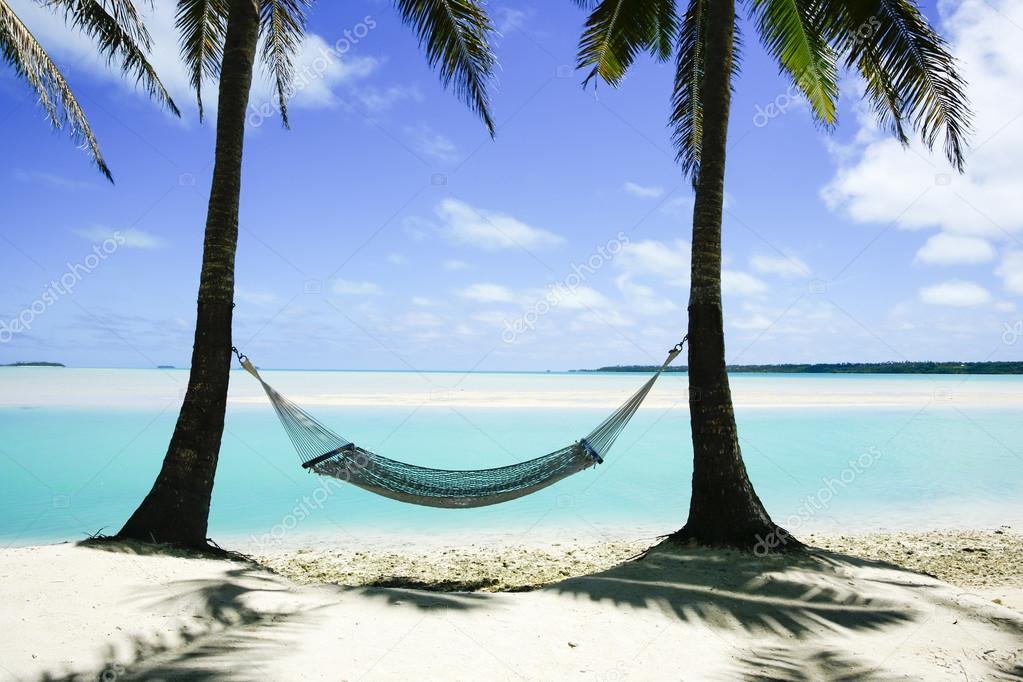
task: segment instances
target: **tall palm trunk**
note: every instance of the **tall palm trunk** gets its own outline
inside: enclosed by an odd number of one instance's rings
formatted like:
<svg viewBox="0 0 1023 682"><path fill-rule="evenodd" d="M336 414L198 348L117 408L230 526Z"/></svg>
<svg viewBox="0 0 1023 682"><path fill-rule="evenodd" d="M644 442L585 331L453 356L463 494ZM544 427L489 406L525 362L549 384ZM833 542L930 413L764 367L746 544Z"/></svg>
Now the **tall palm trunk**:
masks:
<svg viewBox="0 0 1023 682"><path fill-rule="evenodd" d="M259 17L257 0L231 0L220 76L214 171L207 216L193 353L188 387L163 466L151 491L121 530L119 537L200 547L206 545L208 513L223 431L231 358L231 337L235 255L237 246L242 154L246 113L257 46Z"/></svg>
<svg viewBox="0 0 1023 682"><path fill-rule="evenodd" d="M703 132L700 166L695 192L692 249L688 364L692 439L694 448L694 467L689 517L685 527L675 537L708 543L753 547L778 532L751 485L741 455L726 368L721 293L721 237L726 147L734 50L735 0L715 0L709 4L708 32L706 45Z"/></svg>

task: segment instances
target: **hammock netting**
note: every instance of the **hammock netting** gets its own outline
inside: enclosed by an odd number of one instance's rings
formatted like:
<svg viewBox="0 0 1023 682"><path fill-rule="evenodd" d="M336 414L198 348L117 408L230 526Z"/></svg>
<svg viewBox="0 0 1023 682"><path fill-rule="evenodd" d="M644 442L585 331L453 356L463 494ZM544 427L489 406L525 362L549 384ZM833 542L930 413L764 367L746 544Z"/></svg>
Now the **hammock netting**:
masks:
<svg viewBox="0 0 1023 682"><path fill-rule="evenodd" d="M239 353L242 366L260 382L305 468L318 474L343 480L371 492L403 502L442 508L462 508L486 506L518 498L547 487L573 474L599 464L638 409L660 375L681 351L681 343L670 351L667 360L631 397L587 435L572 444L545 455L507 466L473 470L447 470L414 465L388 458L358 446L335 433L266 383L248 359Z"/></svg>

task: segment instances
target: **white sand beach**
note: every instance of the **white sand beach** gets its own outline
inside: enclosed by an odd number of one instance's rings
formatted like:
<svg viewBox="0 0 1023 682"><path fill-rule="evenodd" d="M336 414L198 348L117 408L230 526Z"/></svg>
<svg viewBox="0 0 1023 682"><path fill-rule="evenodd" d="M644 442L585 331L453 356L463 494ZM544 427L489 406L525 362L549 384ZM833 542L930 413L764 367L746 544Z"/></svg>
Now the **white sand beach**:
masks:
<svg viewBox="0 0 1023 682"><path fill-rule="evenodd" d="M706 680L1010 680L1023 678L1023 538L1009 529L992 531L812 538L816 545L838 549L760 558L734 552L661 546L639 561L619 562L637 546L565 547L471 551L454 547L417 556L413 544L397 554L338 550L333 562L324 552L261 558L284 575L250 562L169 556L121 545L87 547L65 544L0 551L0 632L0 676L14 680L305 680L483 679ZM483 589L535 589L524 592L429 591L385 584L465 589L466 585L443 584L450 577L492 580ZM946 579L899 567L893 560ZM318 578L344 584L314 584Z"/></svg>
<svg viewBox="0 0 1023 682"><path fill-rule="evenodd" d="M560 409L608 409L617 407L650 376L644 373L578 374L506 373L311 371L264 371L265 380L296 403L308 408L327 407L383 408L390 407L441 408ZM1006 409L1023 409L1023 391L1017 378L971 375L933 375L899 376L843 375L844 381L833 381L834 375L737 375L730 380L736 408L911 408L938 407ZM187 382L187 370L42 369L18 368L4 373L5 391L0 394L0 408L60 408L121 409L161 408L180 401ZM644 403L644 409L687 409L687 378L684 373L663 375ZM260 385L241 369L232 374L229 401L231 408L269 409L269 405Z"/></svg>

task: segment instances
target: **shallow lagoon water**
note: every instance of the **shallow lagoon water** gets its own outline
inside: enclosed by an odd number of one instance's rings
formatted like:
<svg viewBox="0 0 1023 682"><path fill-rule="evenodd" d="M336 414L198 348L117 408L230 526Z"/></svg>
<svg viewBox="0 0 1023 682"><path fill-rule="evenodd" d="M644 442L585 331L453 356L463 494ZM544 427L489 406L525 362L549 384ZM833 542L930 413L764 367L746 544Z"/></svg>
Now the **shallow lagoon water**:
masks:
<svg viewBox="0 0 1023 682"><path fill-rule="evenodd" d="M757 490L775 518L795 532L1023 525L1023 379L1016 377L960 377L745 375L732 377L744 455ZM265 549L288 545L369 542L385 537L490 536L514 542L566 534L585 539L666 533L683 524L688 507L691 455L684 375L666 376L603 464L534 495L505 504L474 510L438 510L401 504L304 472L268 403L250 378L236 371L212 507L210 535L223 544ZM115 532L152 484L172 431L186 371L35 369L0 371L0 545L17 545L79 539L97 531ZM342 435L381 454L419 464L455 469L499 466L549 452L584 435L644 378L640 375L403 373L399 372L276 372L267 372L267 379L310 402L310 411Z"/></svg>

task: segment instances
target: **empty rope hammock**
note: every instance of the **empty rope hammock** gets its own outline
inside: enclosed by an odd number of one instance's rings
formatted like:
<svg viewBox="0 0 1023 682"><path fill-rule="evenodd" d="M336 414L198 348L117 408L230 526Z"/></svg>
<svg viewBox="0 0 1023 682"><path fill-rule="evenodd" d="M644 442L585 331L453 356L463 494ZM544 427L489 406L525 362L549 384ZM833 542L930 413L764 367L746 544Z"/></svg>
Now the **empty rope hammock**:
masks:
<svg viewBox="0 0 1023 682"><path fill-rule="evenodd" d="M283 396L264 381L255 367L243 353L233 348L243 368L260 382L290 439L301 458L303 467L318 474L343 480L371 492L403 502L441 508L465 508L486 506L522 497L549 486L573 474L601 463L617 438L638 409L661 374L678 355L687 339L683 338L669 353L663 364L631 397L587 435L574 443L546 455L503 467L474 470L445 470L407 464L369 451L334 433L300 407Z"/></svg>

